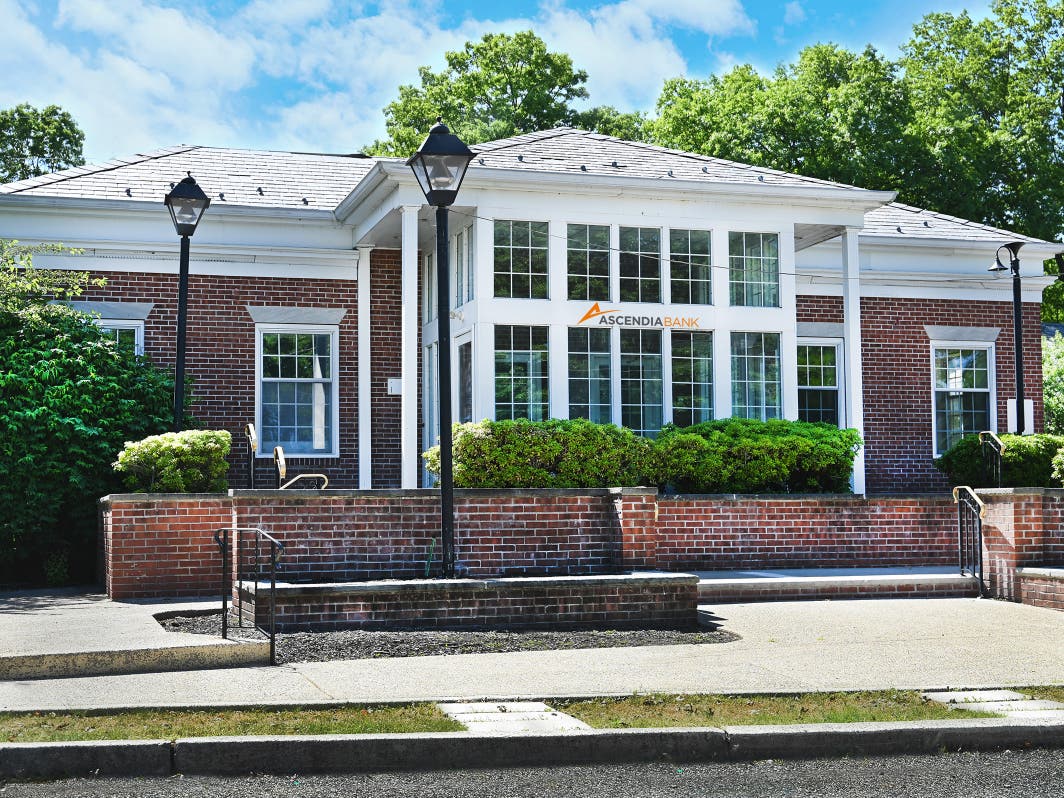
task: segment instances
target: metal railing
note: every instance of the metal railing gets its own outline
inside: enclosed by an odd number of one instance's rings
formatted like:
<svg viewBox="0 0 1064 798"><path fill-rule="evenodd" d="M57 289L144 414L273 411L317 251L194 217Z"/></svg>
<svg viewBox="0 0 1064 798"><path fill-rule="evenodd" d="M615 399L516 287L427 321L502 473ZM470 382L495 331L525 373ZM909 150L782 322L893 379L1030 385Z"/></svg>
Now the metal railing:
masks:
<svg viewBox="0 0 1064 798"><path fill-rule="evenodd" d="M277 567L284 550L284 544L260 528L243 528L235 527L216 530L214 537L221 553L222 637L228 639L229 619L227 600L232 590L231 567L235 562L237 597L242 596L245 581L252 581L255 595L255 610L252 615L250 627L245 626L244 603L242 599L236 615L237 628L252 628L268 637L270 665L276 665L276 595ZM265 628L258 625L257 620L259 605L259 587L267 575L269 580L269 627ZM230 534L236 536L230 557ZM268 545L268 559L263 556L264 544ZM248 546L245 541L250 536L254 545Z"/></svg>
<svg viewBox="0 0 1064 798"><path fill-rule="evenodd" d="M289 488L296 483L302 481L310 481L314 484L306 488L312 490L323 490L328 487L329 481L327 476L319 473L305 474L299 474L286 482L287 466L283 447L277 445L274 449L274 459L276 474L276 488L281 490Z"/></svg>
<svg viewBox="0 0 1064 798"><path fill-rule="evenodd" d="M977 578L980 597L985 595L982 552L982 522L985 515L985 504L970 486L958 486L953 489L953 498L958 508L957 542L958 546L958 565L960 574Z"/></svg>
<svg viewBox="0 0 1064 798"><path fill-rule="evenodd" d="M253 423L249 423L245 425L244 432L248 442L249 455L248 458L248 480L250 489L255 489L255 464L258 447L258 440L256 430Z"/></svg>
<svg viewBox="0 0 1064 798"><path fill-rule="evenodd" d="M1005 444L996 434L990 431L979 432L979 438L983 459L985 476L988 483L993 487L1002 487L1002 471L1003 453L1005 449Z"/></svg>

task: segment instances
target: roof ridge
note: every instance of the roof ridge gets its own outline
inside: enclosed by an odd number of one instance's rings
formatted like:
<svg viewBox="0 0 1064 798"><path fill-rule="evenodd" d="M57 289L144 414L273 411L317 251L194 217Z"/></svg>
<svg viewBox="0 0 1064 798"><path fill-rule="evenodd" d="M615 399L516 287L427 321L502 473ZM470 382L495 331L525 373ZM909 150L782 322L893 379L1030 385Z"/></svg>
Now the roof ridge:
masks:
<svg viewBox="0 0 1064 798"><path fill-rule="evenodd" d="M203 148L198 145L176 145L159 149L146 153L137 153L134 159L114 159L96 165L73 167L57 172L13 182L0 187L6 189L3 193L13 194L59 183L74 179L116 170L121 168Z"/></svg>
<svg viewBox="0 0 1064 798"><path fill-rule="evenodd" d="M577 133L583 133L587 134L590 132L570 127L559 127L545 130L522 133L512 136L471 145L471 149L477 152L499 150L530 141L537 141Z"/></svg>

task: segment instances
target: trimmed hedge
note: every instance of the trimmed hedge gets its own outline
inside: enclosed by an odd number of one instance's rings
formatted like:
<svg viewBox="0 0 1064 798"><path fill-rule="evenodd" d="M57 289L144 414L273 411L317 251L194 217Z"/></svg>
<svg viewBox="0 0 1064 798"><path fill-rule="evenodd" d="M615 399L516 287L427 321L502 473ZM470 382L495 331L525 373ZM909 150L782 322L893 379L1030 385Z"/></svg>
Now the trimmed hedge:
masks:
<svg viewBox="0 0 1064 798"><path fill-rule="evenodd" d="M780 421L763 422L741 419L710 422L683 429L668 425L654 442L623 428L578 420L480 422L454 426L454 485L461 488L581 488L655 485L682 492L713 493L802 492L848 492L854 457L862 441L854 430L840 430L827 424ZM424 453L429 472L439 475L439 446Z"/></svg>
<svg viewBox="0 0 1064 798"><path fill-rule="evenodd" d="M725 419L682 428L666 425L655 444L658 468L657 483L685 493L751 493L784 492L802 493L847 492L855 456L862 443L856 430L838 428L825 423L777 420Z"/></svg>
<svg viewBox="0 0 1064 798"><path fill-rule="evenodd" d="M231 447L231 434L223 430L188 430L176 433L172 432L152 436L136 442L127 442L112 467L122 475L125 486L134 493L199 493L222 492L228 489L227 474L229 465L226 459Z"/></svg>
<svg viewBox="0 0 1064 798"><path fill-rule="evenodd" d="M453 442L454 486L461 488L586 488L643 485L652 443L621 427L593 423L582 419L535 422L524 420L502 421L484 421L454 426ZM423 454L428 470L438 476L440 468L438 445Z"/></svg>
<svg viewBox="0 0 1064 798"><path fill-rule="evenodd" d="M1060 487L1061 477L1054 474L1056 458L1064 445L1064 436L1044 434L1024 435L1001 434L1000 438L1005 446L1002 458L1002 487ZM985 474L981 446L977 435L969 435L959 441L934 462L936 468L946 474L952 484L976 487L993 487Z"/></svg>

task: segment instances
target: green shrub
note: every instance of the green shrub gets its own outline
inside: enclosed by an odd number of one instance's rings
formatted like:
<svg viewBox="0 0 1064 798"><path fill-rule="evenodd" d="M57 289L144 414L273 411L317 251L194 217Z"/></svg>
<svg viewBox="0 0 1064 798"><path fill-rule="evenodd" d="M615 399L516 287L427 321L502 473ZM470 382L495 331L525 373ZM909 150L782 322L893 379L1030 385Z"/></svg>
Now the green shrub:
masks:
<svg viewBox="0 0 1064 798"><path fill-rule="evenodd" d="M655 444L658 483L685 492L714 493L814 492L847 492L854 458L861 444L857 431L837 428L828 424L778 420L725 419L682 428L666 425Z"/></svg>
<svg viewBox="0 0 1064 798"><path fill-rule="evenodd" d="M94 578L97 499L120 486L111 466L124 441L162 431L171 423L173 379L144 359L121 349L86 316L62 305L30 305L0 312L0 473L5 481L0 499L0 584L87 582Z"/></svg>
<svg viewBox="0 0 1064 798"><path fill-rule="evenodd" d="M1045 431L1051 434L1064 434L1064 339L1058 331L1052 338L1042 340L1042 361Z"/></svg>
<svg viewBox="0 0 1064 798"><path fill-rule="evenodd" d="M645 485L651 442L626 429L607 424L598 424L582 419L533 422L525 420L503 421L484 421L454 426L453 445L453 474L455 488L585 488ZM439 445L424 453L427 469L438 477L440 469Z"/></svg>
<svg viewBox="0 0 1064 798"><path fill-rule="evenodd" d="M1002 487L1046 487L1059 486L1060 478L1054 475L1055 459L1064 445L1064 436L1041 434L1020 436L1009 434L999 435L1004 445L1002 460ZM981 446L977 435L971 435L963 438L935 461L936 468L945 473L952 484L976 487L992 487L986 476Z"/></svg>
<svg viewBox="0 0 1064 798"><path fill-rule="evenodd" d="M157 435L134 442L127 442L113 466L122 475L125 486L133 492L164 493L197 493L222 492L227 489L227 473L229 465L226 459L231 447L231 433L223 430L188 430Z"/></svg>
<svg viewBox="0 0 1064 798"><path fill-rule="evenodd" d="M861 442L856 432L819 424L779 421L762 422L738 419L707 423L684 429L668 425L654 442L623 428L577 419L536 422L521 420L455 425L454 444L454 486L469 488L546 488L619 487L655 484L683 492L713 493L806 492L846 492L854 456ZM424 453L429 472L439 475L439 446Z"/></svg>

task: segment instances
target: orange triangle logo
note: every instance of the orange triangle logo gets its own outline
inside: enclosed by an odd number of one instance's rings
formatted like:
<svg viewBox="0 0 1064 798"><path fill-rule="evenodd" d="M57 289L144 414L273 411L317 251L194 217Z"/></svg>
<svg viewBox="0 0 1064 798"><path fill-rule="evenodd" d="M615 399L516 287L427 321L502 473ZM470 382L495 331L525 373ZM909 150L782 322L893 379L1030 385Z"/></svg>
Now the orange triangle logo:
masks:
<svg viewBox="0 0 1064 798"><path fill-rule="evenodd" d="M595 302L592 306L577 323L581 324L590 319L603 315L618 312L615 310L602 310L598 302Z"/></svg>

